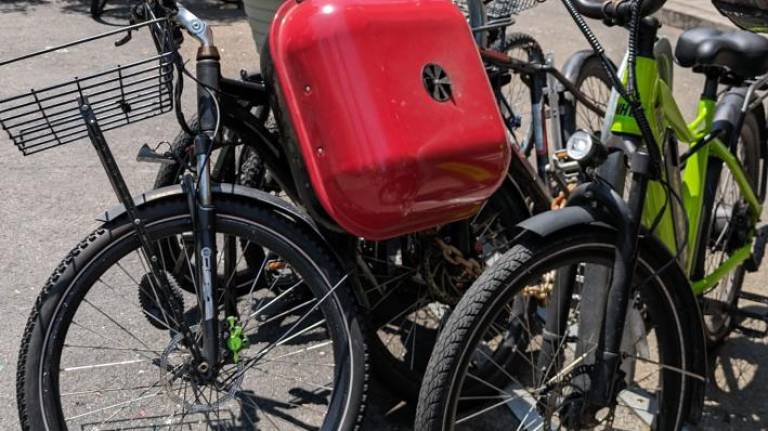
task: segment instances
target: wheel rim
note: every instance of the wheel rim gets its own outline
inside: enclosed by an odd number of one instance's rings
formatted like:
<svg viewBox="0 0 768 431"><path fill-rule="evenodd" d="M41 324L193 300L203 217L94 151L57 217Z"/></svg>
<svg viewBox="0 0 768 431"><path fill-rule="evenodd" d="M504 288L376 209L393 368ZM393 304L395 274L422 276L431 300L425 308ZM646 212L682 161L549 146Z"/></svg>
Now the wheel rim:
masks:
<svg viewBox="0 0 768 431"><path fill-rule="evenodd" d="M521 147L525 147L533 133L532 128L532 111L530 90L527 84L523 82L522 76L515 74L511 74L511 79L509 83L500 89L502 96L507 104L501 104L501 108L502 116L508 124L511 116L515 116L519 125L511 130L509 124L506 129L508 138ZM507 51L507 55L515 59L526 62L531 61L530 55L527 49L522 46L515 46Z"/></svg>

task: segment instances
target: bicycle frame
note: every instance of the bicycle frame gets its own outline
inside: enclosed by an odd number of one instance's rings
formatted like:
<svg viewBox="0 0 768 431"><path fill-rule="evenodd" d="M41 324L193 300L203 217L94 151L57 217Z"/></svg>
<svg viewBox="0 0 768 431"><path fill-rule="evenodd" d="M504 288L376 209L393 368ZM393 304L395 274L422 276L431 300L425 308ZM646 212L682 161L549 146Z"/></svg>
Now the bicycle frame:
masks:
<svg viewBox="0 0 768 431"><path fill-rule="evenodd" d="M500 68L501 76L488 72L492 82L511 72L520 77L530 89L531 122L532 136L524 138L523 142L517 142L526 158L535 149L535 168L540 180L547 183L547 167L549 163L550 146L556 151L564 149L564 143L574 131L567 126L576 122L572 119L576 114L573 99L579 100L586 108L603 116L604 112L579 90L566 76L554 67L554 56L550 53L541 58L528 62L512 58L489 46L488 40L490 31L498 31L497 40L505 41L507 28L516 22L511 16L506 20L488 22L484 0L468 0L469 23L484 62ZM493 85L500 109L515 115L515 110L507 103L499 85ZM549 131L547 118L551 119ZM567 91L572 97L565 96Z"/></svg>
<svg viewBox="0 0 768 431"><path fill-rule="evenodd" d="M762 207L756 193L749 183L741 164L726 144L718 137L712 137L716 103L715 97L704 95L699 99L697 116L690 124L686 122L667 83L660 77L657 58L637 57L635 74L642 107L648 119L660 152L665 155L663 171L666 180L674 190L681 194L684 212L689 221L687 233L674 212L677 205L658 181L650 181L642 218L643 226L649 227L660 212L664 212L655 230L655 234L673 253L680 256L680 263L690 277L694 269L693 252L699 246L706 177L710 157L719 158L731 173L748 205L753 221L758 221ZM750 232L749 241L711 273L698 280L692 280L692 287L695 294L702 294L750 257L753 232ZM620 100L613 112L612 133L640 136L639 128L625 101ZM674 142L683 142L692 150L682 173L682 178L674 173L680 169L675 149L665 148L664 143L669 141L668 130L673 132Z"/></svg>

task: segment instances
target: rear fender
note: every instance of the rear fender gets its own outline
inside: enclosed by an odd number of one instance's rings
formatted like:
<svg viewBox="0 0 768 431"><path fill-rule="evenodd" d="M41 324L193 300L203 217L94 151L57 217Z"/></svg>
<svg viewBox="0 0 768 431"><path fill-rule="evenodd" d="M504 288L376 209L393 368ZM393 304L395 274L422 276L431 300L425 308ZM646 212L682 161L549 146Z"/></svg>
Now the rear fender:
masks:
<svg viewBox="0 0 768 431"><path fill-rule="evenodd" d="M566 142L569 136L575 131L576 125L576 101L575 96L560 85L559 91L561 92L560 105L563 127L562 125L563 142ZM593 57L600 58L593 50L585 49L576 52L569 56L562 68L561 72L568 81L575 84L585 63Z"/></svg>

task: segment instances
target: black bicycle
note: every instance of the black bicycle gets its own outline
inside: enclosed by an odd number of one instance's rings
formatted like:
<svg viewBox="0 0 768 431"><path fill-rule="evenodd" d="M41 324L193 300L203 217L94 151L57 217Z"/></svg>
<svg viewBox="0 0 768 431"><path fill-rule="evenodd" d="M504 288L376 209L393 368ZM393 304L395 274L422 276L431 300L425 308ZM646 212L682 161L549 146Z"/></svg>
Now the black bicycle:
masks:
<svg viewBox="0 0 768 431"><path fill-rule="evenodd" d="M724 32L700 27L681 34L674 55L679 64L705 76L698 119L687 125L672 95L672 52L669 42L658 35L659 21L651 15L664 5L664 0L603 1L599 0L561 0L581 31L601 58L604 50L583 16L626 28L630 34L626 58L620 72L603 56L603 67L608 71L616 95L607 112L611 127L601 139L587 131L573 133L567 145L571 158L578 161L584 182L571 194L565 208L535 216L522 223L513 247L480 277L456 307L436 345L420 396L415 427L426 430L468 429L643 429L676 430L696 425L704 403L707 343L720 342L740 319L753 319L765 325L765 314L737 308L739 298L759 302L766 299L756 294L738 294L745 271L757 271L764 254L768 227L758 227L765 194L766 156L759 148L765 137L764 89L768 71L768 39L745 31ZM734 20L757 31L764 30L764 12L746 7L736 10L731 2L715 2L733 13ZM689 148L678 154L678 141ZM718 90L720 83L728 88L721 94Z"/></svg>
<svg viewBox="0 0 768 431"><path fill-rule="evenodd" d="M23 430L177 428L192 429L317 428L331 430L356 428L363 416L367 375L366 345L349 278L333 249L303 212L261 191L212 181L211 153L231 115L239 116L248 105L264 102L264 85L221 78L219 57L208 25L176 2L148 0L132 9L138 24L0 63L0 67L128 31L149 30L158 55L70 81L0 100L0 118L4 129L24 155L34 154L88 137L99 157L121 205L104 213L101 225L72 249L48 280L31 313L23 336L18 365L17 400ZM190 167L179 186L132 197L102 133L175 109L181 124L195 139L188 147ZM198 121L187 125L179 109L186 67L178 51L183 29L200 43L196 66ZM145 146L138 157L155 160L170 160ZM247 132L268 135L259 123L252 123Z"/></svg>

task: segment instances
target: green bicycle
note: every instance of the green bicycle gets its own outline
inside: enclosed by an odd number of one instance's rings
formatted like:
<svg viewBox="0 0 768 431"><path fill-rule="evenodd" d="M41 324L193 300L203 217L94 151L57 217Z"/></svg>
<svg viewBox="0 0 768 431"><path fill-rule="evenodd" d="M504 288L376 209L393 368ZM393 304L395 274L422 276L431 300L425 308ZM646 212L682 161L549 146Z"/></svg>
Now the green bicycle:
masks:
<svg viewBox="0 0 768 431"><path fill-rule="evenodd" d="M765 299L740 292L745 271L756 271L762 259L768 229L758 227L766 186L766 123L761 92L768 80L768 40L747 31L725 32L702 28L689 30L680 37L674 56L680 64L706 77L695 120L687 125L672 95L672 50L669 42L657 36L660 24L650 15L662 6L665 0L561 0L610 73L615 88L600 138L580 131L569 138L568 155L580 164L585 182L570 194L566 208L541 214L520 223L514 246L473 284L446 323L430 359L417 410L416 429L509 429L511 423L519 429L576 429L599 428L676 430L697 422L703 405L707 346L720 342L744 317L766 320L765 316L738 309L738 298ZM614 70L581 14L629 29L628 53L618 72ZM688 146L686 153L678 153L678 141Z"/></svg>

